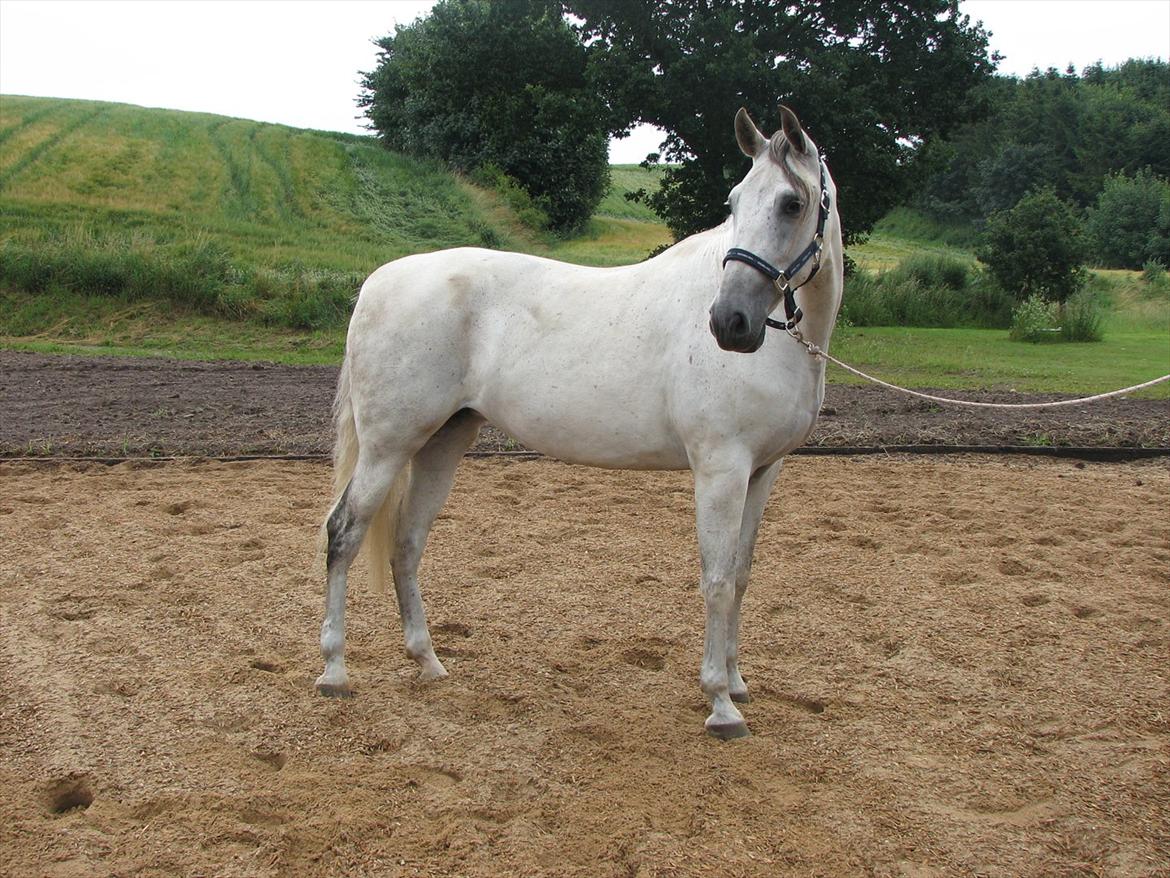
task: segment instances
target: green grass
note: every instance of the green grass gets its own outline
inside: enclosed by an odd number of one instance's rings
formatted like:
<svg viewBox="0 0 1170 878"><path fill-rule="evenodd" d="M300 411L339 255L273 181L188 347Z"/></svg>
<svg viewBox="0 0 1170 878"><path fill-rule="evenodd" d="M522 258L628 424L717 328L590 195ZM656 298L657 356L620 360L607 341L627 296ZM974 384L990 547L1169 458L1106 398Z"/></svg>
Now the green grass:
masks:
<svg viewBox="0 0 1170 878"><path fill-rule="evenodd" d="M1170 373L1170 284L1150 283L1138 271L1092 270L1088 290L1107 305L1103 342L1065 342L1055 334L1050 342L1035 344L1010 340L1008 329L965 328L914 328L903 326L840 326L834 335L832 353L841 360L884 380L910 387L1008 389L1023 392L1057 392L1087 395L1119 389ZM831 365L827 380L844 383L866 383ZM1170 398L1170 382L1140 393L1149 398Z"/></svg>
<svg viewBox="0 0 1170 878"><path fill-rule="evenodd" d="M336 327L314 330L298 330L203 314L156 300L138 300L64 292L51 297L0 291L0 347L38 352L97 355L158 356L196 360L223 359L278 362L297 365L339 363L344 351L345 328Z"/></svg>
<svg viewBox="0 0 1170 878"><path fill-rule="evenodd" d="M609 191L598 207L596 213L602 216L620 219L633 220L653 224L660 224L660 219L643 203L631 201L625 195L642 189L649 193L657 191L662 178L662 168L645 169L638 165L614 165L610 167L611 181Z"/></svg>
<svg viewBox="0 0 1170 878"><path fill-rule="evenodd" d="M1170 372L1170 303L1138 299L1151 307L1122 308L1111 316L1104 343L1025 344L1008 340L1008 330L881 327L839 328L834 336L832 353L844 361L885 380L907 386L964 389L1012 389L1022 392L1096 393L1132 385ZM0 347L54 353L166 356L187 359L265 360L293 364L338 363L344 348L344 329L336 327L311 332L283 329L178 310L158 301L129 302L108 297L71 294L50 298L0 292ZM830 365L827 380L837 383L863 383L849 374ZM1170 385L1161 385L1140 395L1170 399ZM11 331L21 320L42 330L17 336Z"/></svg>
<svg viewBox="0 0 1170 878"><path fill-rule="evenodd" d="M932 255L962 261L974 266L977 262L970 249L974 244L974 232L968 227L946 224L936 221L913 209L901 207L895 209L877 223L866 242L848 248L848 255L854 259L860 267L872 271L883 271L895 268L902 261L913 256Z"/></svg>
<svg viewBox="0 0 1170 878"><path fill-rule="evenodd" d="M931 387L961 389L1002 389L1023 392L1055 392L1087 395L1123 388L1170 373L1170 337L1162 330L1130 330L1110 332L1103 343L1026 344L1009 340L1007 331L974 329L933 329L886 327L840 329L834 336L832 354L852 366L887 381L909 387ZM828 379L840 383L868 383L830 365ZM1164 384L1140 393L1151 398L1170 398L1170 385Z"/></svg>
<svg viewBox="0 0 1170 878"><path fill-rule="evenodd" d="M525 251L602 266L637 261L668 235L659 223L615 196L581 241L560 241L530 232L498 194L475 186L434 163L389 153L371 138L311 131L205 114L149 109L127 105L0 95L0 281L12 288L56 296L61 290L164 300L223 316L256 319L269 325L310 328L341 324L362 280L379 265L411 253L468 245ZM652 185L652 173L629 168L616 172L623 185Z"/></svg>

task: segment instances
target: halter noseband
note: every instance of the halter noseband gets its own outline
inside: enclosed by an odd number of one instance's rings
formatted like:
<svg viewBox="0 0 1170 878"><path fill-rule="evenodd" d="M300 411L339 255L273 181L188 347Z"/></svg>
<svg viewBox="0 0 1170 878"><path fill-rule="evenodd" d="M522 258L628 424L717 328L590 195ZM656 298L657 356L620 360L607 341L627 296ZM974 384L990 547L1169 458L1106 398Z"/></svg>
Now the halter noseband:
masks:
<svg viewBox="0 0 1170 878"><path fill-rule="evenodd" d="M769 317L765 320L766 326L786 330L794 329L804 314L796 304L794 291L812 280L819 270L823 248L823 235L832 202L827 189L827 174L823 156L819 161L821 191L816 232L813 239L785 270L781 271L766 260L748 250L736 247L730 248L723 260L723 267L729 261L743 262L767 276L783 297L786 321L781 322ZM812 259L813 268L803 282L793 287L788 282Z"/></svg>

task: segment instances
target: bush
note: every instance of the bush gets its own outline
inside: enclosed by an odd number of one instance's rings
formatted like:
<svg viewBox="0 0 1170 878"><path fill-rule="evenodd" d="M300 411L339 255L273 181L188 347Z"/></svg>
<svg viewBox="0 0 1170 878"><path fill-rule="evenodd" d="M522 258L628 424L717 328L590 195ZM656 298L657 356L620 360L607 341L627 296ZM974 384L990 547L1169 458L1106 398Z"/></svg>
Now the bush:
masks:
<svg viewBox="0 0 1170 878"><path fill-rule="evenodd" d="M1012 209L995 213L989 217L977 254L1003 288L1020 301L1037 296L1049 301L1063 302L1082 288L1087 278L1084 266L1084 238L1083 227L1073 208L1061 200L1051 190L1046 189L1024 196Z"/></svg>
<svg viewBox="0 0 1170 878"><path fill-rule="evenodd" d="M201 235L176 243L162 243L122 233L95 234L87 228L73 228L35 240L10 239L0 244L0 285L54 300L68 294L101 296L129 301L163 299L202 313L238 318L258 316L267 323L302 329L315 329L344 323L364 276L360 273L313 268L294 262L278 268L256 268L238 264L223 244Z"/></svg>
<svg viewBox="0 0 1170 878"><path fill-rule="evenodd" d="M1108 177L1094 207L1087 212L1086 228L1096 261L1107 267L1138 269L1154 259L1165 264L1170 259L1170 182L1158 177L1148 170L1144 170L1131 177L1119 174Z"/></svg>
<svg viewBox="0 0 1170 878"><path fill-rule="evenodd" d="M1013 310L1010 334L1010 338L1017 341L1039 342L1053 338L1053 330L1056 319L1056 307L1039 296L1031 296L1023 301Z"/></svg>
<svg viewBox="0 0 1170 878"><path fill-rule="evenodd" d="M968 262L948 256L927 254L912 256L900 262L894 272L895 276L905 276L915 280L925 287L930 288L960 291L966 289L971 279L972 267Z"/></svg>
<svg viewBox="0 0 1170 878"><path fill-rule="evenodd" d="M1063 305L1061 317L1061 336L1065 341L1084 342L1093 342L1102 340L1103 336L1104 308L1092 290L1084 289L1068 299Z"/></svg>
<svg viewBox="0 0 1170 878"><path fill-rule="evenodd" d="M854 326L982 327L1001 328L1010 324L1012 301L994 282L965 262L945 256L916 256L905 260L892 270L876 274L859 269L847 278L840 319Z"/></svg>

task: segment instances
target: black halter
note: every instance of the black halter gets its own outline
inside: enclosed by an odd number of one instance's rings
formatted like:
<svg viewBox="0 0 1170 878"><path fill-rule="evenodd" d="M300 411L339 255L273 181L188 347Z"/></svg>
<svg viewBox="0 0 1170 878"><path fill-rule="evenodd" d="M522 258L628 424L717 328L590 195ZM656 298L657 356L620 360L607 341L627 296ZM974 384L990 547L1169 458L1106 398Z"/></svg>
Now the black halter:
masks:
<svg viewBox="0 0 1170 878"><path fill-rule="evenodd" d="M787 322L781 322L768 317L765 322L770 327L786 330L795 328L804 314L796 304L794 291L812 280L819 270L823 248L823 235L832 202L827 189L827 172L823 156L820 160L820 202L815 237L783 272L749 250L732 247L723 258L723 267L729 261L743 262L767 276L782 295ZM793 287L788 284L811 259L814 265L803 282Z"/></svg>

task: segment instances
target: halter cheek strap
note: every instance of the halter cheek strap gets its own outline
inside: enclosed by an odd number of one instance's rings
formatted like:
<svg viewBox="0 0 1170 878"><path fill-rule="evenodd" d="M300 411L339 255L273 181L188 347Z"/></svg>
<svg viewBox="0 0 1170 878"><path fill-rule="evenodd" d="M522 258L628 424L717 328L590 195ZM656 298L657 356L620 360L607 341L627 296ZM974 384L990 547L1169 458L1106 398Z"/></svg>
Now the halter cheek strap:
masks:
<svg viewBox="0 0 1170 878"><path fill-rule="evenodd" d="M724 268L729 260L743 262L767 276L783 297L786 321L782 322L766 317L766 325L778 329L790 330L796 327L803 315L795 300L794 291L812 280L819 270L823 248L823 236L831 206L831 200L827 187L827 172L823 157L820 161L820 199L815 237L785 270L781 271L761 257L745 249L734 247L727 252L722 263ZM811 259L813 266L805 280L794 287L789 283Z"/></svg>

